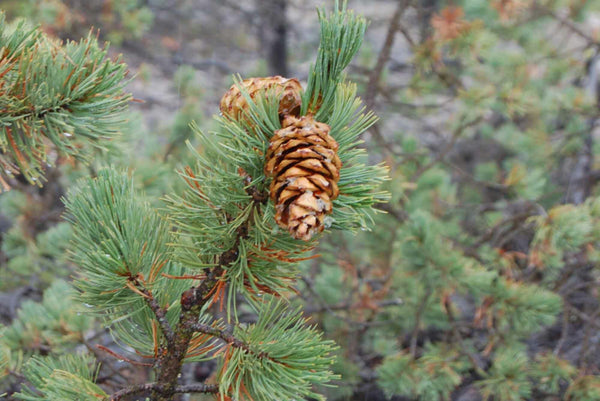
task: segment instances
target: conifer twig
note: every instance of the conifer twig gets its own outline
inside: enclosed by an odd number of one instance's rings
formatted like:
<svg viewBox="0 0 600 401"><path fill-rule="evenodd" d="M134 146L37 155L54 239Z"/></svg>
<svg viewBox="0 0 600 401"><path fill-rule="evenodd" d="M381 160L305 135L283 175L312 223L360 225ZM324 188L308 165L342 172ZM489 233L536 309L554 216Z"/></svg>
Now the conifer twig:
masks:
<svg viewBox="0 0 600 401"><path fill-rule="evenodd" d="M365 105L367 109L373 109L375 103L375 99L379 90L379 82L384 68L390 57L392 48L396 34L400 28L400 19L404 13L410 2L409 0L399 0L398 5L391 19L387 32L385 42L379 54L375 65L369 75L365 97ZM371 130L373 136L382 148L386 150L390 147L375 124Z"/></svg>
<svg viewBox="0 0 600 401"><path fill-rule="evenodd" d="M171 326L166 318L166 310L160 306L149 290L143 287L140 291L146 295L146 301L148 305L153 312L168 343L172 343L174 339L174 335L173 330Z"/></svg>
<svg viewBox="0 0 600 401"><path fill-rule="evenodd" d="M449 297L445 297L443 301L443 306L450 323L451 327L452 333L457 341L462 352L470 361L475 371L479 376L484 377L488 377L488 375L485 371L483 367L481 366L479 358L468 349L460 332L453 312L451 308L451 302Z"/></svg>
<svg viewBox="0 0 600 401"><path fill-rule="evenodd" d="M429 286L426 290L426 292L423 297L419 305L415 314L415 324L413 330L411 334L410 347L410 353L414 359L416 357L416 353L418 336L420 323L428 301L434 290Z"/></svg>
<svg viewBox="0 0 600 401"><path fill-rule="evenodd" d="M232 345L238 348L241 348L249 352L251 352L248 344L235 337L235 336L225 331L212 326L207 324L197 323L192 326L193 330L219 338L227 343Z"/></svg>
<svg viewBox="0 0 600 401"><path fill-rule="evenodd" d="M119 125L126 122L124 114L131 96L123 91L127 72L125 64L119 59L110 60L107 55L107 48L99 46L91 31L87 38L77 43L71 42L60 44L50 40L38 28L26 29L26 34L20 34L25 28L24 23L19 23L17 30L11 30L5 22L4 14L0 14L0 41L2 45L0 60L0 121L0 187L6 190L9 186L6 179L21 174L29 183L41 185L44 180L47 167L53 160L48 157L51 151L83 161L89 161L93 148L103 148L119 131Z"/></svg>
<svg viewBox="0 0 600 401"><path fill-rule="evenodd" d="M218 391L218 385L212 385L201 383L196 383L194 384L182 385L175 387L175 393L209 393L216 394Z"/></svg>
<svg viewBox="0 0 600 401"><path fill-rule="evenodd" d="M109 400L112 401L119 401L127 399L131 396L140 394L151 391L151 390L155 389L158 384L153 382L151 383L146 383L138 385L134 385L123 389L118 391L111 396Z"/></svg>
<svg viewBox="0 0 600 401"><path fill-rule="evenodd" d="M570 307L563 298L564 307L563 308L561 335L552 353L557 356L560 356L562 348L566 340L568 334L570 314Z"/></svg>
<svg viewBox="0 0 600 401"><path fill-rule="evenodd" d="M483 120L482 115L470 121L463 121L459 126L455 128L451 135L450 141L447 144L437 156L431 160L428 164L422 166L410 177L409 182L414 182L419 179L422 175L444 159L452 150L457 141L464 132L467 129L477 124Z"/></svg>
<svg viewBox="0 0 600 401"><path fill-rule="evenodd" d="M113 351L107 347L97 343L96 348L101 350L107 353L117 359L121 361L124 361L129 363L133 365L142 366L148 366L148 367L152 366L151 364L147 363L139 362L126 357L117 353Z"/></svg>
<svg viewBox="0 0 600 401"><path fill-rule="evenodd" d="M116 392L110 397L110 401L121 401L127 399L132 396L152 391L159 390L163 387L160 383L155 382L151 382L138 385L134 385ZM176 386L174 390L174 394L181 393L218 393L218 386L201 383L196 383L194 384Z"/></svg>
<svg viewBox="0 0 600 401"><path fill-rule="evenodd" d="M205 278L198 287L193 287L185 291L181 297L181 312L179 321L174 332L174 341L168 347L166 355L158 360L159 370L158 381L162 387L153 389L151 399L157 401L169 401L175 392L178 376L192 338L195 332L194 327L198 322L198 316L220 279L226 266L235 261L238 256L238 249L241 239L248 235L247 223L240 226L234 245L219 256L217 265L208 271Z"/></svg>
<svg viewBox="0 0 600 401"><path fill-rule="evenodd" d="M593 46L600 48L600 41L596 40L590 35L585 32L577 26L571 21L561 16L555 12L545 7L542 11L573 32L588 42L588 45Z"/></svg>
<svg viewBox="0 0 600 401"><path fill-rule="evenodd" d="M336 304L324 306L317 308L306 308L304 312L307 314L310 314L326 312L337 310L344 310L346 311L352 309L352 310L368 308L365 306L357 306L355 303L345 302ZM376 308L383 308L395 306L399 306L404 305L404 301L400 298L391 299L382 301L375 304Z"/></svg>
<svg viewBox="0 0 600 401"><path fill-rule="evenodd" d="M410 3L410 0L399 0L398 5L391 19L391 21L387 31L384 44L379 54L375 65L373 69L370 73L368 79L367 87L364 100L367 109L373 109L375 98L379 90L379 81L385 65L389 60L391 54L391 50L394 43L395 36L400 27L399 20Z"/></svg>

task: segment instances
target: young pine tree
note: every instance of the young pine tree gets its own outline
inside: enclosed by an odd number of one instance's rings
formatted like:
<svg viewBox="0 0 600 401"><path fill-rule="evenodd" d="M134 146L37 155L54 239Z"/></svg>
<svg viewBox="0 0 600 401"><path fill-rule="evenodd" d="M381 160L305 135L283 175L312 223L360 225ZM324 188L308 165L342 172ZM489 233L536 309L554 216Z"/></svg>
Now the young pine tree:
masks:
<svg viewBox="0 0 600 401"><path fill-rule="evenodd" d="M348 231L366 228L373 216L373 205L386 199L386 194L376 189L387 176L384 166L367 166L364 150L357 147L360 135L377 120L356 97L356 86L344 80L343 72L361 45L367 22L338 4L330 15L320 10L321 42L305 91L297 81L279 77L238 80L222 100L216 132L199 132L200 146L194 151L197 163L179 171L188 188L181 194L168 194L168 210L155 211L136 190L126 172L108 168L100 170L95 178L83 179L65 198L69 221L73 224L72 259L80 269L75 280L76 298L88 313L104 318L123 353L136 353L154 370L154 381L131 385L110 395L94 383L98 371L89 355L32 357L22 369L30 384L14 397L26 400L96 400L101 399L122 400L144 395L155 401L173 400L180 393L215 393L223 400L295 400L305 397L324 399L315 392L314 385L326 384L335 376L331 371L336 346L320 334L287 299L293 293L297 262L310 257L322 231L329 228ZM210 359L218 360L217 376L209 382L193 384L179 383L183 364ZM12 151L18 155L27 144L17 144ZM111 97L102 97L101 106L110 103ZM83 331L87 322L84 318L78 327ZM86 126L93 126L93 121L85 120ZM89 128L95 134L100 128Z"/></svg>

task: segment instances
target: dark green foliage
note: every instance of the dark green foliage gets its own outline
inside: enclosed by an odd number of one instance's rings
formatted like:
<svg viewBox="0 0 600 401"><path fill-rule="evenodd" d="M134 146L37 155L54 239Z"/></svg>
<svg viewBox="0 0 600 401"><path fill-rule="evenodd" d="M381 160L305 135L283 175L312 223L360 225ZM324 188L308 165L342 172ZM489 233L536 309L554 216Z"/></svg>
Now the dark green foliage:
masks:
<svg viewBox="0 0 600 401"><path fill-rule="evenodd" d="M361 373L347 376L354 390L330 391L332 399L367 398L382 388L386 395L433 401L451 399L509 400L594 399L591 370L597 372L597 314L598 240L596 206L598 199L596 138L591 124L598 118L595 90L597 39L587 25L572 21L581 8L590 16L599 10L597 4L575 2L477 1L439 2L418 36L412 19L421 2L400 3L398 19L389 23L396 45L411 53L411 57L393 56L374 85L383 118L367 147L380 150L392 166L390 216L375 216L376 231L351 238L340 235L318 250L324 254L334 248L336 256L305 264L303 272L310 277L301 295L308 308L317 311L321 325L352 359ZM378 70L373 61L368 67L373 75Z"/></svg>
<svg viewBox="0 0 600 401"><path fill-rule="evenodd" d="M506 349L499 352L495 355L489 376L478 383L481 386L484 397L488 397L492 396L499 401L516 401L530 397L532 392L532 385L528 376L527 368L528 366L528 358L522 351L509 349Z"/></svg>
<svg viewBox="0 0 600 401"><path fill-rule="evenodd" d="M419 360L415 361L410 355L401 353L387 357L377 370L380 384L386 393L390 396L397 394L408 396L417 397L421 400L449 400L453 389L461 383L463 373L469 368L465 358L460 356L457 350L443 350L430 345ZM435 371L435 376L430 379L428 376Z"/></svg>

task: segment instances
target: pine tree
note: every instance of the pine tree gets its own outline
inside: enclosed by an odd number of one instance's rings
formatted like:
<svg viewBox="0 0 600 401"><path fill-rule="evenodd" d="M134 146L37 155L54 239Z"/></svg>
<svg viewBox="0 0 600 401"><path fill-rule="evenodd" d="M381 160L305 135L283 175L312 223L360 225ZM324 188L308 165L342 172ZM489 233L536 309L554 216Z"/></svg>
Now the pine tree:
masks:
<svg viewBox="0 0 600 401"><path fill-rule="evenodd" d="M204 134L196 127L202 145L195 151L196 165L179 171L188 188L181 195L168 194L168 211L155 211L123 170L107 168L99 170L96 177L81 180L65 199L69 220L73 225L72 260L81 269L75 280L76 298L92 313L105 319L118 343L150 361L156 372L155 381L129 387L110 395L94 384L96 372L88 356L29 358L22 372L35 389L26 389L15 396L20 399L124 399L140 394L149 394L151 400L171 400L176 394L194 392L218 394L221 399L294 400L303 397L323 399L312 387L337 377L331 372L336 347L302 316L301 310L285 301L293 293L297 262L307 258L324 228L352 231L366 228L374 216L373 204L386 200L386 194L376 189L386 178L385 167L365 165L365 151L357 147L360 135L376 120L356 96L356 86L345 81L343 71L360 47L366 26L365 20L337 4L331 14L320 10L321 40L316 64L311 68L307 89L301 97L300 113L329 127L331 137L337 144L339 196L331 198L330 217L314 232L299 239L277 225L277 207L269 198L270 175L265 173L269 143L288 116L281 114L282 93L269 87L251 94L239 78L235 83L247 106L241 112L219 117L217 131ZM220 362L216 382L182 386L178 381L183 363L216 358ZM256 314L256 321L250 324L239 321L242 308ZM222 318L214 310L220 306L227 311ZM101 104L114 106L110 97ZM43 132L54 129L51 124Z"/></svg>
<svg viewBox="0 0 600 401"><path fill-rule="evenodd" d="M27 282L29 270L34 273L33 287L48 287L38 302L26 301L0 332L0 392L25 399L164 398L168 393L201 392L190 399L314 399L319 393L334 401L366 399L521 401L598 400L600 340L598 334L598 253L600 226L597 150L598 37L592 22L599 2L528 0L390 1L372 3L396 5L375 62L368 45L347 72L358 88L342 81L342 72L360 45L364 26L345 13L321 14L321 47L306 86L291 77L246 78L223 84L222 114L211 125L198 116L201 80L194 81L192 68L181 67L175 77L183 105L172 127L146 133L132 115L129 143L150 145L112 153L112 168L91 167L94 178L83 179L68 194L69 220L33 235L26 229L33 206L21 182L0 198L0 213L18 223L2 235L0 286ZM390 203L379 203L385 196L374 189L385 174L377 167L366 167L366 153L354 145L361 132L371 161L385 159L393 178L383 184L393 194ZM187 352L169 352L171 334L188 342ZM63 164L61 182L66 187L80 173ZM355 94L364 91L366 109L377 109L381 122L364 110ZM54 276L76 275L75 288L61 280L49 285ZM56 180L55 169L45 170L46 188ZM388 214L374 214L370 206L374 204ZM180 362L182 377L171 383ZM347 41L335 42L341 28ZM65 248L70 247L71 262L66 262ZM192 369L199 382L190 385Z"/></svg>

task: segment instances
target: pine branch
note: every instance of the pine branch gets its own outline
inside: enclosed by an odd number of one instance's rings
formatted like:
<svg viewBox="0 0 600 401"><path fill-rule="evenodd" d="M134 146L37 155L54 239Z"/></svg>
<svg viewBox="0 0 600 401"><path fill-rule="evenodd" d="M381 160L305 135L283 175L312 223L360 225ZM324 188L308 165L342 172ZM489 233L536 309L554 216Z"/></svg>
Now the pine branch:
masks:
<svg viewBox="0 0 600 401"><path fill-rule="evenodd" d="M198 287L191 288L183 293L181 297L181 313L174 334L175 341L171 343L165 356L159 359L158 363L159 373L157 379L162 386L152 390L152 399L158 401L167 401L171 399L174 393L179 374L191 340L198 324L198 316L209 300L214 289L220 280L226 266L237 259L239 242L243 236L247 236L247 231L240 230L234 245L231 249L220 255L218 264L206 273L206 277Z"/></svg>
<svg viewBox="0 0 600 401"><path fill-rule="evenodd" d="M401 27L400 20L410 3L410 0L398 0L398 4L389 24L384 44L380 51L375 65L369 74L364 100L367 108L372 110L375 105L375 100L379 91L379 82L385 66L389 61L396 34ZM387 151L390 147L381 133L378 127L374 126L371 130L373 136L381 148Z"/></svg>
<svg viewBox="0 0 600 401"><path fill-rule="evenodd" d="M324 384L336 376L331 373L333 342L324 340L314 327L309 327L300 312L268 295L284 296L297 274L294 266L314 246L290 237L289 233L279 229L275 221L276 208L267 196L270 177L265 176L265 154L274 131L281 128L278 99L265 93L252 99L243 89L241 93L249 105L244 122L220 117L217 132L201 135L201 151L194 150L197 161L197 169L187 168L180 174L188 185L185 195L170 197L170 220L175 230L147 205L140 201L126 175L101 170L97 180L84 182L67 204L77 226L75 258L85 275L77 283L86 302L118 318L112 323L117 337L144 355L155 358L156 383L132 387L121 396L149 391L153 401L168 401L180 390L217 392L237 398L292 400L301 397L322 398L312 391L314 384ZM366 25L365 19L354 15L336 2L336 11L330 16L320 13L322 42L303 103L332 127L342 166L339 182L340 195L334 204L331 227L345 229L366 228L374 204L386 198L386 193L375 191L387 175L383 166L364 165L364 151L358 149L360 135L377 120L372 112L368 112L356 96L356 85L342 83L342 73L360 46ZM220 354L223 361L218 387L178 386L178 380L185 359L201 354L210 358L219 338L227 343ZM236 313L235 295L244 294L260 314L257 324L242 328L236 327L233 335L213 326L203 313L215 302L227 300L228 317ZM166 285L174 275L159 273L180 266L180 276L204 277L197 286L173 290ZM156 335L156 320L161 328L167 343ZM169 251L167 244L176 246L174 252Z"/></svg>
<svg viewBox="0 0 600 401"><path fill-rule="evenodd" d="M562 25L567 27L568 29L576 34L587 42L588 46L592 47L600 48L600 41L588 34L579 27L569 19L563 17L549 8L536 3L536 7L539 8L542 13L551 17Z"/></svg>
<svg viewBox="0 0 600 401"><path fill-rule="evenodd" d="M192 326L192 330L213 336L221 339L227 343L235 347L243 349L251 353L249 345L245 343L231 334L225 331L207 324L197 323Z"/></svg>
<svg viewBox="0 0 600 401"><path fill-rule="evenodd" d="M425 293L419 303L417 308L415 312L415 321L413 329L411 334L410 341L410 355L414 358L416 357L417 347L418 334L420 329L421 321L427 305L429 299L433 292L433 288L429 285L426 289Z"/></svg>
<svg viewBox="0 0 600 401"><path fill-rule="evenodd" d="M182 309L185 311L195 310L204 306L209 299L213 290L221 278L224 272L224 268L235 261L239 257L238 253L239 241L248 235L245 235L239 235L236 240L233 247L219 256L217 265L206 273L206 277L198 287L194 287L182 294L181 301Z"/></svg>
<svg viewBox="0 0 600 401"><path fill-rule="evenodd" d="M111 395L109 399L111 401L119 401L126 400L133 396L142 394L147 393L157 388L160 384L152 382L153 383L147 383L138 385L130 386L119 391Z"/></svg>
<svg viewBox="0 0 600 401"><path fill-rule="evenodd" d="M465 130L480 123L483 119L482 115L475 118L469 121L463 121L452 131L451 136L449 141L443 149L428 163L419 167L416 172L411 175L409 179L410 182L416 182L416 180L433 167L440 162L451 152L459 138L463 135Z"/></svg>
<svg viewBox="0 0 600 401"><path fill-rule="evenodd" d="M332 353L336 348L331 341L323 340L315 328L306 325L306 320L300 313L299 309L290 311L285 302L272 297L261 308L257 322L244 328L236 327L233 335L243 343L249 344L250 353L245 347L227 347L223 365L219 374L220 391L221 395L234 394L240 397L258 400L291 400L306 397L324 399L310 389L315 384L323 384L336 377L329 370L334 360Z"/></svg>
<svg viewBox="0 0 600 401"><path fill-rule="evenodd" d="M152 391L163 391L163 385L157 382L150 382L152 383L147 383L128 387L117 392L110 396L109 401L123 401L128 399L133 396L148 393ZM199 393L214 394L218 393L218 386L200 383L176 386L172 394L191 393Z"/></svg>
<svg viewBox="0 0 600 401"><path fill-rule="evenodd" d="M362 308L369 308L374 307L372 306L362 306L352 302L344 302L331 305L324 305L320 307L306 308L304 311L306 314L311 315L318 313L337 311L354 311L358 310ZM404 305L404 301L399 298L395 299L391 299L378 302L374 304L375 308L379 309L384 308Z"/></svg>
<svg viewBox="0 0 600 401"><path fill-rule="evenodd" d="M400 28L400 19L411 2L408 0L399 0L397 7L393 14L388 28L383 46L378 56L376 64L369 75L364 101L368 109L373 109L379 87L379 83L384 67L389 60L394 41L396 34ZM383 145L383 138L379 138L382 142Z"/></svg>
<svg viewBox="0 0 600 401"><path fill-rule="evenodd" d="M210 385L197 383L197 384L180 385L175 387L175 393L210 393L214 394L218 393L218 385Z"/></svg>
<svg viewBox="0 0 600 401"><path fill-rule="evenodd" d="M21 392L16 394L16 398L31 401L45 401L49 399L63 400L74 399L85 401L97 401L99 397L107 396L94 382L97 376L98 368L94 366L93 358L85 354L71 355L67 354L59 357L32 357L24 367L24 374L29 382L33 384L34 388L22 387Z"/></svg>
<svg viewBox="0 0 600 401"><path fill-rule="evenodd" d="M480 377L484 378L488 376L484 369L481 365L480 360L477 355L473 354L467 347L463 338L458 328L456 320L453 313L452 308L451 302L449 297L444 297L443 302L444 311L445 311L448 317L451 326L452 332L456 340L459 344L462 353L467 356L471 363L475 371Z"/></svg>
<svg viewBox="0 0 600 401"><path fill-rule="evenodd" d="M316 113L317 120L322 121L321 116L329 115L337 84L342 81L342 73L361 46L367 24L365 19L346 10L347 1L340 2L336 0L333 12L328 16L324 10L319 10L319 19L321 24L320 43L316 64L311 67L304 96L301 114Z"/></svg>
<svg viewBox="0 0 600 401"><path fill-rule="evenodd" d="M104 149L108 146L108 140L116 136L120 126L125 120L124 114L131 96L123 91L125 77L127 73L126 66L119 60L108 60L106 48L100 48L95 37L90 35L79 43L69 42L63 45L46 37L40 30L28 28L22 21L13 31L4 21L4 15L0 13L0 57L0 184L4 189L8 186L5 179L13 175L21 174L31 183L41 184L47 167L55 162L51 150L57 151L59 155L71 156L84 162L88 160L93 148Z"/></svg>
<svg viewBox="0 0 600 401"><path fill-rule="evenodd" d="M140 290L146 297L146 301L148 305L153 312L155 316L168 343L172 343L174 340L174 333L172 328L169 322L166 317L166 310L159 305L157 301L152 294L147 288L142 287Z"/></svg>

